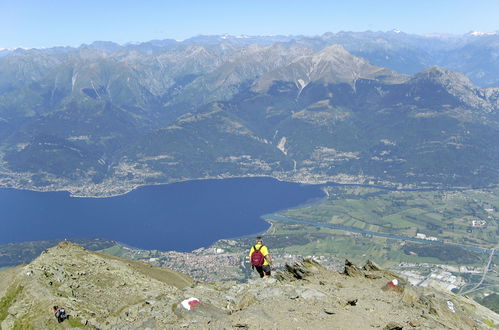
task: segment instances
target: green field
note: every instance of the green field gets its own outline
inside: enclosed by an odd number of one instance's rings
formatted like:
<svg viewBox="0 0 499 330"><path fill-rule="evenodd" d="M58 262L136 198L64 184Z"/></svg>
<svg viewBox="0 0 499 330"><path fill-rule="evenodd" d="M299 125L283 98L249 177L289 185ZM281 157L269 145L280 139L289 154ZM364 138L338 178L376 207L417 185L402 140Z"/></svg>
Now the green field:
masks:
<svg viewBox="0 0 499 330"><path fill-rule="evenodd" d="M408 243L402 240L381 238L376 236L353 233L325 228L320 228L299 224L294 224L272 220L272 232L266 233L265 238L272 250L281 255L289 254L305 256L326 256L341 259L348 259L358 264L362 264L369 259L384 267L391 267L401 262L458 265L463 264L480 266L484 264L488 256L483 253L478 253L460 248L443 249L429 244L413 243ZM421 254L410 254L414 250ZM453 251L450 257L448 250Z"/></svg>
<svg viewBox="0 0 499 330"><path fill-rule="evenodd" d="M446 191L396 191L372 188L354 187L327 187L328 197L319 203L285 211L279 214L290 218L328 224L336 224L374 232L413 237L418 233L434 237L441 241L491 248L498 244L499 224L499 189Z"/></svg>

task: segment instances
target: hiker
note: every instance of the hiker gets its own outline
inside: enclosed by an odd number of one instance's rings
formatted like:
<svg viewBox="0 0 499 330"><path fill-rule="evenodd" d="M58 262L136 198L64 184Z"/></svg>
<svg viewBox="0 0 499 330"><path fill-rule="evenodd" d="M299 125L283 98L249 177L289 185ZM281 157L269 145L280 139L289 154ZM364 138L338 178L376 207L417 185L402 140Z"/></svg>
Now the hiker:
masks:
<svg viewBox="0 0 499 330"><path fill-rule="evenodd" d="M271 269L272 261L270 254L269 254L267 246L263 245L263 239L259 235L256 239L256 244L251 247L249 255L251 265L252 269L256 269L259 274L261 278L266 278L270 277L271 273Z"/></svg>
<svg viewBox="0 0 499 330"><path fill-rule="evenodd" d="M67 315L64 308L57 306L53 306L53 309L55 316L60 324L62 322L66 319L69 318L69 315Z"/></svg>

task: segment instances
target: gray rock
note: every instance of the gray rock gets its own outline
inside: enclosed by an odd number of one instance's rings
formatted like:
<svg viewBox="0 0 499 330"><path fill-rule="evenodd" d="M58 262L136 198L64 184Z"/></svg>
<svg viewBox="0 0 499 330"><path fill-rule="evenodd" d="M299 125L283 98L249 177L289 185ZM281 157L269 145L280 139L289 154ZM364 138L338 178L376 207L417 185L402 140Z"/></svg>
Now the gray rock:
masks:
<svg viewBox="0 0 499 330"><path fill-rule="evenodd" d="M325 294L314 289L307 289L300 293L300 295L301 297L307 300L314 299L318 299L326 297L326 295Z"/></svg>
<svg viewBox="0 0 499 330"><path fill-rule="evenodd" d="M284 295L284 293L282 289L278 288L266 288L268 289L261 290L257 292L256 292L253 290L251 291L254 295L257 300L262 300L274 297L280 297Z"/></svg>

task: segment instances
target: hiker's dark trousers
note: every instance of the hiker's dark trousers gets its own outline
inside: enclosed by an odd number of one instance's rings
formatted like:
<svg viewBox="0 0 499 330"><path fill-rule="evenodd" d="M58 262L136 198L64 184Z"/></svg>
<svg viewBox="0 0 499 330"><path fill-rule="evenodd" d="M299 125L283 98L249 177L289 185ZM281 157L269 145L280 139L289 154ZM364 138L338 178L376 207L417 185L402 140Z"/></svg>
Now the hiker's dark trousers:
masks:
<svg viewBox="0 0 499 330"><path fill-rule="evenodd" d="M271 274L271 270L270 266L266 265L259 267L255 267L261 278L263 278L265 275L270 276Z"/></svg>

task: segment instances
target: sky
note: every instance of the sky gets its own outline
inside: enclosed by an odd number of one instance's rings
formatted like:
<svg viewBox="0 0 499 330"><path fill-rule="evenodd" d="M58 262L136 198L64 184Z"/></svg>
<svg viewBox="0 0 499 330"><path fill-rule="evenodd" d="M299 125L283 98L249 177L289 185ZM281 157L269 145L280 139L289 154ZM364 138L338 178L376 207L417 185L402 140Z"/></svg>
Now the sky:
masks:
<svg viewBox="0 0 499 330"><path fill-rule="evenodd" d="M228 34L237 35L320 35L326 32L353 31L386 31L397 29L407 33L420 34L442 33L449 34L462 34L472 31L490 32L499 30L499 0L303 0L135 0L0 0L0 48L31 47L75 46L99 40L116 42L122 44L129 42L143 42L155 39L184 39L198 35Z"/></svg>

